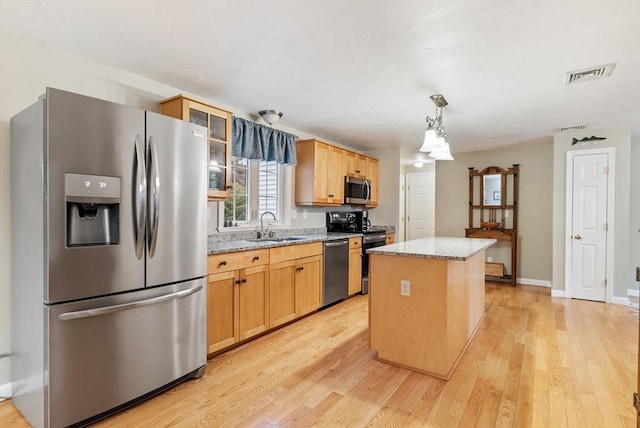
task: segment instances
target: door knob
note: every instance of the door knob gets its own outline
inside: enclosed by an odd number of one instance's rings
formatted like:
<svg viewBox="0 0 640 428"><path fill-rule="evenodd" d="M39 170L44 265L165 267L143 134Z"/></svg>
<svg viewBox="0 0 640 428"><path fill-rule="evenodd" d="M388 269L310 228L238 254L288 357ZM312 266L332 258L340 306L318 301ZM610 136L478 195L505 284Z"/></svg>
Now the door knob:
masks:
<svg viewBox="0 0 640 428"><path fill-rule="evenodd" d="M579 240L583 238L578 234L577 233L574 237L574 239Z"/></svg>

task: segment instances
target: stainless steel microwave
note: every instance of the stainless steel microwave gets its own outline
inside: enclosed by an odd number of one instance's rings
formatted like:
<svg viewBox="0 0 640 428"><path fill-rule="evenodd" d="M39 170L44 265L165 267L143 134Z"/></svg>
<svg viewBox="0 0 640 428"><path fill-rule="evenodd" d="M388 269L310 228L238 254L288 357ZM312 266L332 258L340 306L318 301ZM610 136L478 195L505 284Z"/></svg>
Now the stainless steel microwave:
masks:
<svg viewBox="0 0 640 428"><path fill-rule="evenodd" d="M345 185L344 192L346 204L367 204L371 202L371 180L359 178L349 176L345 176Z"/></svg>

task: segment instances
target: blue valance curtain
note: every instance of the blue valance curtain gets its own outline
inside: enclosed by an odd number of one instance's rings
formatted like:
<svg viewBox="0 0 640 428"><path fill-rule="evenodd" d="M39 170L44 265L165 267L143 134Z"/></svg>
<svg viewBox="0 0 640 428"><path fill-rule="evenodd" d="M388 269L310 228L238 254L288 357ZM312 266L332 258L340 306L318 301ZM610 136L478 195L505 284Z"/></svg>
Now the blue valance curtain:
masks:
<svg viewBox="0 0 640 428"><path fill-rule="evenodd" d="M255 159L273 161L284 164L295 165L297 161L296 154L296 144L297 136L248 120L233 116L232 121L232 155L249 159Z"/></svg>

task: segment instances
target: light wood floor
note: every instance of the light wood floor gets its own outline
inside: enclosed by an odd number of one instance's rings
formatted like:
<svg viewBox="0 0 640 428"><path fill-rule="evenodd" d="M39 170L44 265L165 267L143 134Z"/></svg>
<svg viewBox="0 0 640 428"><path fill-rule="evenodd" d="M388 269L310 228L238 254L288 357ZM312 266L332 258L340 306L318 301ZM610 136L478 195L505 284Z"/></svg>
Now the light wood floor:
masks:
<svg viewBox="0 0 640 428"><path fill-rule="evenodd" d="M550 289L487 283L486 317L450 381L446 382L376 361L367 341L367 296L358 296L209 361L205 375L201 379L184 383L162 395L97 424L101 427L227 426L294 427L324 426L509 427L636 427L631 393L636 392L638 320L637 311L624 306L550 297ZM0 403L0 426L4 428L28 426L10 401Z"/></svg>

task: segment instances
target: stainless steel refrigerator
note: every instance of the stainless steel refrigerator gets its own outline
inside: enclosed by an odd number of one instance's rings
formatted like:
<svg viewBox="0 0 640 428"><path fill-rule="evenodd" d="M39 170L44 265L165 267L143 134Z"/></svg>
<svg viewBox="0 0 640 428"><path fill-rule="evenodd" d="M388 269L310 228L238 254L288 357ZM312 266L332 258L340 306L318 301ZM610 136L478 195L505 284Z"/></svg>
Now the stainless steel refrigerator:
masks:
<svg viewBox="0 0 640 428"><path fill-rule="evenodd" d="M201 377L206 363L206 168L206 128L143 110L49 88L39 101L11 119L12 309L12 368L13 402L34 427L63 427L106 415L150 393L190 377Z"/></svg>

